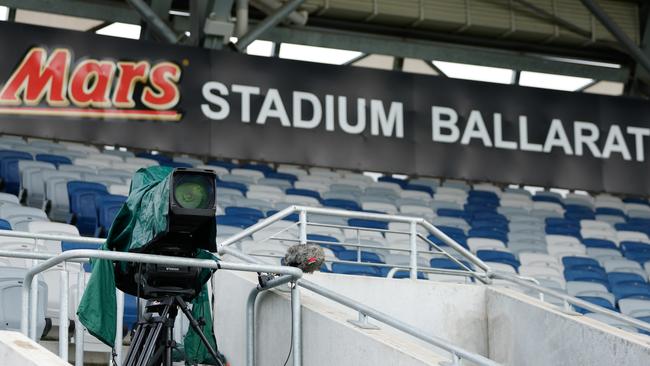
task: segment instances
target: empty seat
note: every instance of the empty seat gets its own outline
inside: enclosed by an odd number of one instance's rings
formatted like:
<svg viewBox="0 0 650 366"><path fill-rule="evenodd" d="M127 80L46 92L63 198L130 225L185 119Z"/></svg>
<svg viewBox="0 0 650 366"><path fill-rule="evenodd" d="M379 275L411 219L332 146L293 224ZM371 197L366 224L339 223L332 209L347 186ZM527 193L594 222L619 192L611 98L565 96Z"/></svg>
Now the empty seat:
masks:
<svg viewBox="0 0 650 366"><path fill-rule="evenodd" d="M619 301L618 304L620 309L623 314L636 318L646 317L650 316L650 300L646 299L639 299L627 298Z"/></svg>
<svg viewBox="0 0 650 366"><path fill-rule="evenodd" d="M331 269L333 273L337 273L344 274L366 276L377 277L381 277L382 273L380 269L376 266L351 263L335 263L337 262L331 264Z"/></svg>
<svg viewBox="0 0 650 366"><path fill-rule="evenodd" d="M97 183L77 181L71 181L67 183L70 202L70 212L74 215L73 219L81 234L87 236L94 236L99 226L97 208L97 202L98 198L109 194L105 185Z"/></svg>
<svg viewBox="0 0 650 366"><path fill-rule="evenodd" d="M21 311L27 308L22 303L22 286L27 269L23 268L6 267L0 266L0 305L0 329L5 330L20 331ZM43 334L45 327L46 310L48 298L48 288L44 281L40 280L38 284L37 311L37 337ZM55 294L50 296L57 296Z"/></svg>
<svg viewBox="0 0 650 366"><path fill-rule="evenodd" d="M98 214L98 226L94 235L96 237L106 237L111 226L115 218L125 202L126 202L127 197L122 195L101 195L96 198L96 202Z"/></svg>
<svg viewBox="0 0 650 366"><path fill-rule="evenodd" d="M506 247L502 241L494 239L484 238L468 238L467 243L468 247L474 252L484 249L505 249Z"/></svg>
<svg viewBox="0 0 650 366"><path fill-rule="evenodd" d="M30 207L4 205L0 207L0 219L3 219L9 222L14 230L21 231L25 231L28 223L32 221L49 221L46 213L42 210Z"/></svg>

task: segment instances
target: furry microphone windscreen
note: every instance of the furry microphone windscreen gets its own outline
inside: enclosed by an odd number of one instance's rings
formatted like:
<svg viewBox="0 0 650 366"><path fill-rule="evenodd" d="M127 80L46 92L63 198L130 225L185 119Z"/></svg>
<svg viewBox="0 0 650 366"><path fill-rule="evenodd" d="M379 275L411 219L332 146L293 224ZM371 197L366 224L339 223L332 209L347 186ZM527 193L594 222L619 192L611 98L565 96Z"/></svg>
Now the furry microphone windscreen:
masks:
<svg viewBox="0 0 650 366"><path fill-rule="evenodd" d="M289 247L284 258L284 265L300 268L305 273L312 273L320 268L325 260L325 254L323 249L319 246L311 244L300 244Z"/></svg>

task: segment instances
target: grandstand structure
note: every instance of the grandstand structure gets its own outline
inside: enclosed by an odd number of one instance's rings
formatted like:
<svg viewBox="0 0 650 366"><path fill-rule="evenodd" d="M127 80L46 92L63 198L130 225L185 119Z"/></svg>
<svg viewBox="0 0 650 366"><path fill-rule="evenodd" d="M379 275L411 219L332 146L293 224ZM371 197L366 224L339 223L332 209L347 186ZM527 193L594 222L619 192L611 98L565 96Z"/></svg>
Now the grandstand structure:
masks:
<svg viewBox="0 0 650 366"><path fill-rule="evenodd" d="M212 281L214 324L220 349L233 364L467 365L643 364L650 360L650 196L647 150L650 72L650 4L629 0L433 0L405 1L227 0L155 1L133 0L57 1L0 1L7 9L7 22L0 22L0 42L17 45L0 62L0 330L18 331L75 365L121 363L138 319L138 299L118 292L117 345L113 351L85 331L75 311L92 272L91 257L172 264L174 259L97 251L129 194L132 175L140 169L155 166L209 169L217 174L217 246L224 261ZM308 243L323 247L326 259L319 273L309 276L282 265L288 247ZM505 70L505 79L492 84L453 74L450 64L479 66L490 78ZM140 26L137 41L101 36L116 23ZM557 76L580 79L568 92L539 90ZM318 63L317 51L352 51L337 66ZM0 338L0 352L28 364L39 364L25 351L8 350ZM283 274L266 287L250 271ZM189 326L178 319L174 337L180 341ZM305 58L287 55L292 47ZM207 266L187 258L183 264Z"/></svg>

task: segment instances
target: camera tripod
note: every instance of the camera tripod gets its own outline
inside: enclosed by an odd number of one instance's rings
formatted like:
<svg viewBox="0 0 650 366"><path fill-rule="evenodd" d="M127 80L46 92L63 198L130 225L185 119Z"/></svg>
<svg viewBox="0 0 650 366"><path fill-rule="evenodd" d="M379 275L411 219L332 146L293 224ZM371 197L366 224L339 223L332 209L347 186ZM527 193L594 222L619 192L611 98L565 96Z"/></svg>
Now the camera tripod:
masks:
<svg viewBox="0 0 650 366"><path fill-rule="evenodd" d="M156 300L150 300L146 306L146 312L151 313L158 313L160 316L152 316L150 319L138 322L124 365L129 366L151 366L155 365L172 366L172 351L176 344L173 338L173 328L179 308L188 319L192 328L199 336L202 342L216 362L218 366L223 366L218 354L209 343L205 335L200 328L200 324L192 315L186 302L178 295L169 295Z"/></svg>

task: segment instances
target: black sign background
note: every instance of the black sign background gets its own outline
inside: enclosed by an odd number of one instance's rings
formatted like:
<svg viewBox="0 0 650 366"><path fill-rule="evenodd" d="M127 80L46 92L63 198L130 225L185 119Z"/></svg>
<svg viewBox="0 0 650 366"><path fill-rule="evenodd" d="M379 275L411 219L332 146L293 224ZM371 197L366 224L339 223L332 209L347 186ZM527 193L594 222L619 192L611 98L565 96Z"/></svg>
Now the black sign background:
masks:
<svg viewBox="0 0 650 366"><path fill-rule="evenodd" d="M212 156L434 176L648 195L650 191L649 146L646 146L646 162L625 161L616 153L606 160L585 156L567 156L558 147L550 154L486 148L476 139L467 145L432 142L431 105L454 108L463 122L472 110L480 110L492 136L492 113L502 113L504 139L518 141L518 115L528 115L529 141L543 144L552 118L563 120L569 140L573 142L572 121L588 121L598 125L601 133L601 147L610 125L650 127L650 103L636 99L561 92L392 72L249 56L226 51L220 52L180 46L172 46L31 26L0 22L0 42L2 50L0 61L0 82L5 82L28 50L34 46L70 49L76 62L84 58L123 60L173 61L182 67L180 111L185 115L180 122L133 121L0 115L0 132L22 135L188 153L204 156ZM228 120L212 121L204 116L199 105L205 103L200 90L207 81L219 81L228 86L234 83L261 87L262 94L269 88L279 89L288 113L291 114L291 92L295 90L312 92L322 99L327 94L348 96L349 121L356 121L355 102L356 97L382 100L387 109L392 100L404 103L404 138L371 136L369 127L361 135L350 135L339 130L325 131L324 123L312 130L283 127L277 119L271 119L264 125L240 123L240 104L238 96L229 96L231 111ZM263 100L263 95L251 97L254 117ZM634 158L634 140L626 134L626 141Z"/></svg>

